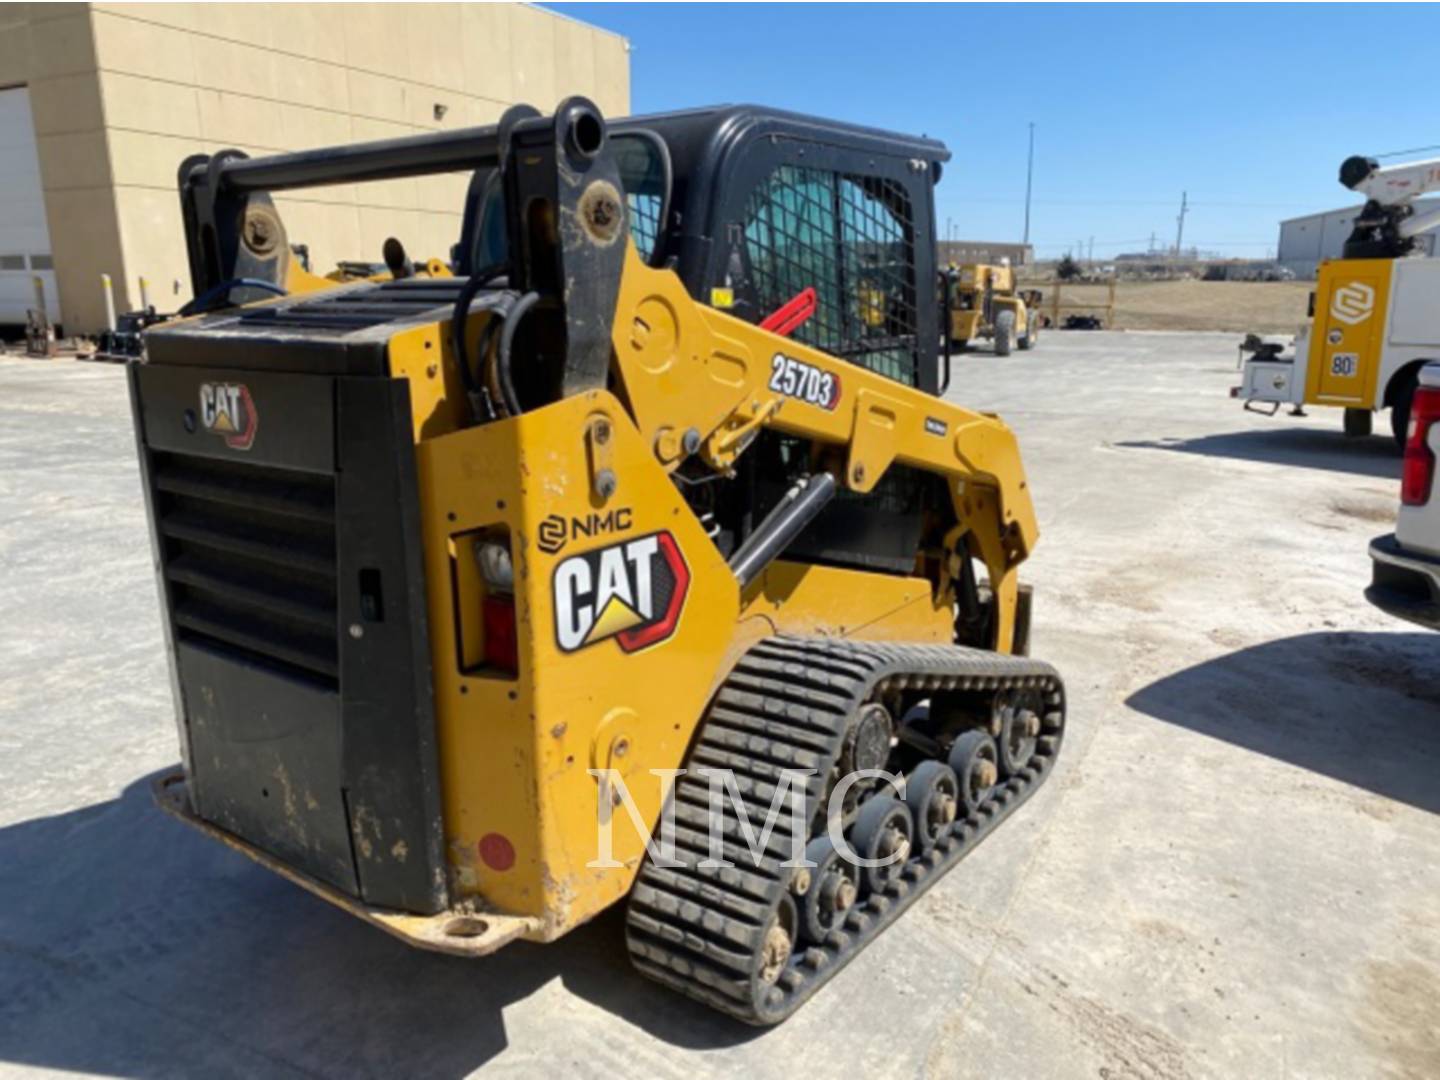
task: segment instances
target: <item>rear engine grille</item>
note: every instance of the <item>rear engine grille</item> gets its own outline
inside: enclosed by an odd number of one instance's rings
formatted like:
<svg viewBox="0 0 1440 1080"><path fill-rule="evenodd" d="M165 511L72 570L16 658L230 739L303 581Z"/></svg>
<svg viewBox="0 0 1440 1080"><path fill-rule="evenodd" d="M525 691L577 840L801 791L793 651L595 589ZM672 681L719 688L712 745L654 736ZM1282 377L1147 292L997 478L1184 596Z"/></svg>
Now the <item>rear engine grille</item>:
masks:
<svg viewBox="0 0 1440 1080"><path fill-rule="evenodd" d="M177 638L333 688L337 685L335 492L333 477L175 454L156 454L153 476L158 524L163 543L165 577L169 585Z"/></svg>
<svg viewBox="0 0 1440 1080"><path fill-rule="evenodd" d="M258 307L243 312L239 318L241 323L252 328L323 329L354 331L434 311L452 308L465 282L464 278L408 278L376 285L339 290L295 303Z"/></svg>

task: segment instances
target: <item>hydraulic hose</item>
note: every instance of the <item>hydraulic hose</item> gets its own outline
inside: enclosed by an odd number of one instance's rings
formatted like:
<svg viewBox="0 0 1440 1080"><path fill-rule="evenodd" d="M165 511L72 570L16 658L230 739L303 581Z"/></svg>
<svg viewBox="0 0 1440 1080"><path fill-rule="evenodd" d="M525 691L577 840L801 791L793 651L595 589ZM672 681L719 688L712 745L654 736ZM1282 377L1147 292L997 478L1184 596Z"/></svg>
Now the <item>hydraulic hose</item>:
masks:
<svg viewBox="0 0 1440 1080"><path fill-rule="evenodd" d="M522 411L514 385L511 364L511 350L516 331L525 314L540 301L540 293L532 291L524 294L506 314L500 336L497 357L497 378L505 407L511 416L518 416Z"/></svg>
<svg viewBox="0 0 1440 1080"><path fill-rule="evenodd" d="M264 290L279 296L285 296L289 294L284 288L273 283L258 279L248 278L234 278L217 285L191 300L179 309L178 314L183 317L208 311L212 302L226 296L232 289L242 287Z"/></svg>
<svg viewBox="0 0 1440 1080"><path fill-rule="evenodd" d="M468 392L477 393L479 388L470 366L465 330L466 316L479 291L491 281L507 270L506 264L496 263L482 268L468 278L457 298L452 314L451 327L452 342L461 378ZM485 355L483 347L488 338L482 340L481 356Z"/></svg>

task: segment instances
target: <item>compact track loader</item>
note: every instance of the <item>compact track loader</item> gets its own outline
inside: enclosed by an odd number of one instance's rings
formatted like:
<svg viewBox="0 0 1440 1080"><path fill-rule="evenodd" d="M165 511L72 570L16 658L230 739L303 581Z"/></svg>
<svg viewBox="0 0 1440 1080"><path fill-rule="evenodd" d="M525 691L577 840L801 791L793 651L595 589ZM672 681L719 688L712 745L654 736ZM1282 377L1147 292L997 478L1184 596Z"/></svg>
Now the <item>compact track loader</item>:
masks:
<svg viewBox="0 0 1440 1080"><path fill-rule="evenodd" d="M1054 765L1064 731L1064 688L1050 665L1027 658L1029 595L1017 575L1038 534L1015 437L1000 420L944 402L932 190L948 151L938 143L753 107L724 107L606 123L593 103L572 97L548 117L518 106L494 126L253 160L233 151L185 162L180 178L195 293L248 302L151 329L130 380L176 699L183 768L155 785L163 808L344 909L422 948L478 957L516 939L552 941L614 904L625 903L628 950L639 971L745 1021L768 1024L788 1016L1033 793ZM473 171L453 274L366 281L256 303L256 280L282 285L283 232L267 192L461 170Z"/></svg>

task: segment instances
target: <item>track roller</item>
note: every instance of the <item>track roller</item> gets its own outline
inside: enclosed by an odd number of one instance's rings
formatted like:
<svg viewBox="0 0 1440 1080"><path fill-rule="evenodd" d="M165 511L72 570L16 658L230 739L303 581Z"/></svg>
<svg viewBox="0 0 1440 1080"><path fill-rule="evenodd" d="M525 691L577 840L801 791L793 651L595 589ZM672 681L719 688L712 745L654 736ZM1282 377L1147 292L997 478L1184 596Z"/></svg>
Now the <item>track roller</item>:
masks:
<svg viewBox="0 0 1440 1080"><path fill-rule="evenodd" d="M927 854L938 839L947 832L959 813L960 803L959 783L956 772L948 765L933 759L919 764L905 780L905 799L914 824L914 841L920 854Z"/></svg>
<svg viewBox="0 0 1440 1080"><path fill-rule="evenodd" d="M774 984L786 968L794 951L798 927L798 917L797 908L792 897L785 895L782 899L768 927L761 946L759 968L756 974L758 981L765 985Z"/></svg>
<svg viewBox="0 0 1440 1080"><path fill-rule="evenodd" d="M805 852L806 861L815 865L804 872L807 878L806 887L799 902L801 938L811 944L823 944L831 932L842 924L846 913L854 904L858 896L858 872L855 866L843 858L828 836L820 836L810 841Z"/></svg>
<svg viewBox="0 0 1440 1080"><path fill-rule="evenodd" d="M884 892L890 881L899 876L912 849L914 829L909 808L904 803L890 795L876 795L861 805L849 838L854 851L864 862L876 864L861 866L861 879L869 893Z"/></svg>
<svg viewBox="0 0 1440 1080"><path fill-rule="evenodd" d="M998 746L1000 773L1007 779L1020 773L1033 757L1041 729L1041 716L1044 711L1044 699L1040 692L1026 688L997 696L996 715L999 722Z"/></svg>
<svg viewBox="0 0 1440 1080"><path fill-rule="evenodd" d="M998 752L994 738L985 730L973 729L961 734L952 745L948 757L949 765L959 779L961 798L964 813L973 814L987 801L999 776Z"/></svg>

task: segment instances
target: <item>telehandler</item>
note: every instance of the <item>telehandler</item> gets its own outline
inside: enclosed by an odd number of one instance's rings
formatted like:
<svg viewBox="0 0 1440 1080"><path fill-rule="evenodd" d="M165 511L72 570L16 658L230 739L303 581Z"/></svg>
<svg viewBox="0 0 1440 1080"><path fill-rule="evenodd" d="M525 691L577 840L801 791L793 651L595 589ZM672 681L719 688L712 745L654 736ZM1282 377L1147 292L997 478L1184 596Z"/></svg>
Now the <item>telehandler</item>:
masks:
<svg viewBox="0 0 1440 1080"><path fill-rule="evenodd" d="M1040 297L1039 290L1018 290L1014 268L1006 261L996 265L978 264L950 265L942 277L943 298L948 317L949 346L962 351L973 341L986 338L992 342L995 355L1003 357L1011 354L1012 346L1027 351L1038 342L1041 317L1038 312Z"/></svg>
<svg viewBox="0 0 1440 1080"><path fill-rule="evenodd" d="M151 329L129 374L178 718L183 767L155 784L161 807L339 907L421 948L478 957L517 939L547 942L623 902L629 955L638 971L744 1021L766 1025L786 1018L1031 795L1053 768L1064 735L1064 688L1053 667L1028 657L1029 595L1017 575L1038 534L1015 437L999 419L946 403L934 261L933 185L948 154L940 143L755 107L712 108L607 123L590 101L570 97L550 116L520 105L489 127L252 159L234 150L187 161L179 178L195 292L229 306ZM473 173L449 276L361 282L236 306L255 280L282 286L288 248L268 192L462 170Z"/></svg>

